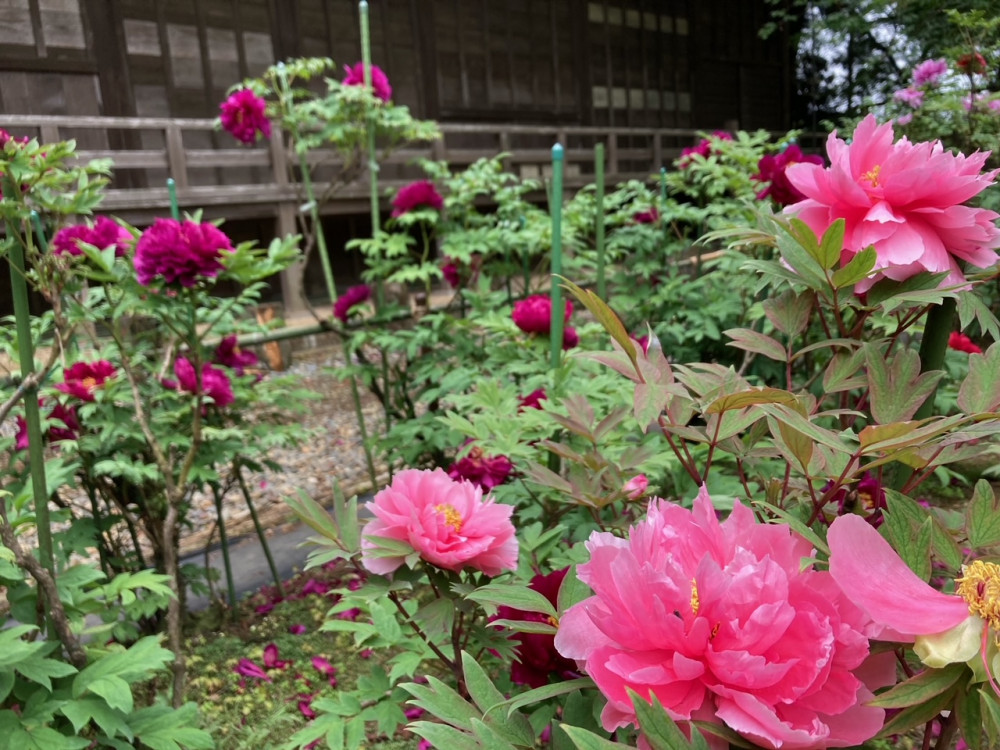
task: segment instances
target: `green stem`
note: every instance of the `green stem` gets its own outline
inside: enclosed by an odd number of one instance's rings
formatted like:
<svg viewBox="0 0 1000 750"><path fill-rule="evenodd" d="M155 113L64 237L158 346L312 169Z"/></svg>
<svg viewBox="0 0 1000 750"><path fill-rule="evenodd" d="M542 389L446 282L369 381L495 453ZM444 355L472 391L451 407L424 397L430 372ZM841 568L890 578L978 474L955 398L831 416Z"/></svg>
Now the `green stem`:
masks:
<svg viewBox="0 0 1000 750"><path fill-rule="evenodd" d="M552 229L551 268L551 321L550 344L550 365L553 370L559 366L563 343L564 309L562 298L562 289L557 278L562 273L561 221L563 190L563 172L564 150L562 145L557 143L552 147L553 171L552 188L550 205Z"/></svg>
<svg viewBox="0 0 1000 750"><path fill-rule="evenodd" d="M350 381L353 401L369 475L373 492L377 484L377 475L369 441L356 378L352 374ZM343 340L343 350L346 363L351 364L351 357L346 340Z"/></svg>
<svg viewBox="0 0 1000 750"><path fill-rule="evenodd" d="M300 156L300 165L303 188L305 192L308 205L310 209L310 217L313 224L318 252L331 305L337 300L337 293L330 259L327 250L324 231L322 227L319 209L316 199L306 156L303 152Z"/></svg>
<svg viewBox="0 0 1000 750"><path fill-rule="evenodd" d="M595 147L594 158L595 164L596 197L595 218L595 240L597 256L597 273L598 295L602 300L607 300L605 274L605 232L604 199L605 188L604 181L604 143L597 143Z"/></svg>
<svg viewBox="0 0 1000 750"><path fill-rule="evenodd" d="M36 386L32 383L25 390L24 402L28 439L28 458L37 525L39 551L42 565L49 573L54 573L54 560L45 473L44 448ZM31 317L25 269L24 238L16 221L7 220L7 236L11 238L8 255L11 266L11 285L18 349L22 379L30 383L34 374L34 350L31 329ZM5 176L2 181L4 194L9 195L21 194L10 178Z"/></svg>
<svg viewBox="0 0 1000 750"><path fill-rule="evenodd" d="M212 482L211 487L215 504L222 553L227 586L228 597L231 618L235 621L237 618L235 585L230 557L228 540L223 513L223 499L221 489L217 482Z"/></svg>
<svg viewBox="0 0 1000 750"><path fill-rule="evenodd" d="M249 490L242 472L242 465L237 458L234 462L234 470L250 514L263 551L278 592L281 597L285 597L284 587L272 554L263 528L261 524Z"/></svg>
<svg viewBox="0 0 1000 750"><path fill-rule="evenodd" d="M375 122L375 112L372 108L366 115L367 142L370 194L370 213L373 237L379 232L381 223L378 190L378 178L379 166L377 160ZM373 78L371 64L371 53L368 4L366 0L359 0L359 14L364 87L374 98ZM376 283L376 305L381 310L385 303L383 282L379 278Z"/></svg>

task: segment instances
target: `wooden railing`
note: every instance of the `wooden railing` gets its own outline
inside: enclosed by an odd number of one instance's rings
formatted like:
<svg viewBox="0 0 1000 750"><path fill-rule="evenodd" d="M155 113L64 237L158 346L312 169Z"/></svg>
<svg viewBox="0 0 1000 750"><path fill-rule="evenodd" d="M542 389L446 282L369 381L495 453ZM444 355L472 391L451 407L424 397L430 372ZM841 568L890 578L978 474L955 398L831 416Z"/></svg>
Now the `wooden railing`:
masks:
<svg viewBox="0 0 1000 750"><path fill-rule="evenodd" d="M239 146L225 133L218 132L212 119L192 119L0 115L0 126L19 136L38 137L42 143L76 138L79 161L108 157L114 162L114 176L101 208L139 225L164 212L168 206L167 177L173 177L181 209L204 208L206 216L279 216L302 203L300 186L289 178L285 149L275 140L252 147ZM415 162L420 157L445 160L454 167L465 167L480 158L507 152L506 169L523 177L545 177L550 170L552 144L559 142L565 146L565 185L575 189L594 180L593 147L598 142L606 143L606 179L609 185L633 178L647 179L698 139L694 130L673 129L532 126L501 124L442 124L442 140L396 151L381 164L379 178L381 188L395 188L422 175ZM323 209L333 213L365 213L369 194L366 174L338 190L334 201ZM318 190L325 189L322 163L333 154L316 153L310 157L317 166Z"/></svg>

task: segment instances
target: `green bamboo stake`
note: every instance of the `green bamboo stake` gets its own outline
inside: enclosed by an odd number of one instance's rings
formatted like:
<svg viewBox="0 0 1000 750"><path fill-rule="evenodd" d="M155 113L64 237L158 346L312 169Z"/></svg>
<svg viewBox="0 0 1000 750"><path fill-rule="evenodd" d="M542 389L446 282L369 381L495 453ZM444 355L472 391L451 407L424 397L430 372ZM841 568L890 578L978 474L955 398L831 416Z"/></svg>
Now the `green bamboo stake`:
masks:
<svg viewBox="0 0 1000 750"><path fill-rule="evenodd" d="M37 523L38 543L41 564L51 573L55 571L45 471L40 413L37 396L37 386L29 384L35 375L33 342L31 335L31 316L26 280L24 250L21 240L20 228L13 220L7 220L7 234L12 240L8 255L11 266L11 287L22 381L29 383L24 395L25 419L29 443L28 456L33 498ZM5 194L13 195L19 192L10 178L5 176L2 187Z"/></svg>
<svg viewBox="0 0 1000 750"><path fill-rule="evenodd" d="M221 490L217 482L212 482L211 484L217 516L217 520L220 537L220 542L223 558L224 569L227 585L228 598L230 607L230 616L232 620L237 620L236 597L235 585L229 551L228 537L222 512L223 500Z"/></svg>
<svg viewBox="0 0 1000 750"><path fill-rule="evenodd" d="M552 226L552 245L550 266L551 270L551 302L550 365L553 370L559 366L563 342L564 318L564 306L562 298L562 289L557 278L562 272L561 241L561 219L563 196L563 181L564 147L558 143L552 147L553 174L550 207Z"/></svg>
<svg viewBox="0 0 1000 750"><path fill-rule="evenodd" d="M248 508L263 551L278 592L281 597L285 597L284 587L260 521L249 490L242 472L242 464L236 459L234 466L238 482Z"/></svg>
<svg viewBox="0 0 1000 750"><path fill-rule="evenodd" d="M171 217L176 221L180 221L180 213L177 199L175 179L171 178L167 178L166 182L168 191L170 206Z"/></svg>
<svg viewBox="0 0 1000 750"><path fill-rule="evenodd" d="M377 233L381 226L378 190L378 178L379 166L377 160L374 110L367 113L367 141L370 193L370 213L373 238ZM374 96L373 77L371 58L369 15L368 0L359 0L359 12L364 88ZM376 283L376 303L380 311L384 305L384 288L381 278Z"/></svg>
<svg viewBox="0 0 1000 750"><path fill-rule="evenodd" d="M328 254L324 231L322 227L319 209L316 199L306 156L303 152L300 156L300 166L303 186L310 211L310 218L314 228L317 248L331 305L335 303L337 296L336 287L330 259Z"/></svg>
<svg viewBox="0 0 1000 750"><path fill-rule="evenodd" d="M605 156L603 143L596 143L594 151L596 190L595 225L596 235L595 239L597 256L597 273L598 295L602 300L606 300L605 261L605 229L604 202L605 186L604 182Z"/></svg>
<svg viewBox="0 0 1000 750"><path fill-rule="evenodd" d="M665 207L667 198L667 179L666 181L667 171L665 166L661 166L660 171L660 179L659 183L660 187L660 196L661 208Z"/></svg>

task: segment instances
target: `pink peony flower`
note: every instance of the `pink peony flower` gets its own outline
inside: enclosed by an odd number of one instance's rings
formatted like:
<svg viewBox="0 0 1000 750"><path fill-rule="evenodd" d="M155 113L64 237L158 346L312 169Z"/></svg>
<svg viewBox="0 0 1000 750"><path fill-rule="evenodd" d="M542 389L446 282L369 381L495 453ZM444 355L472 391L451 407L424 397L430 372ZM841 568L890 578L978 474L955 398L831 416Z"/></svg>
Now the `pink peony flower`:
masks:
<svg viewBox="0 0 1000 750"><path fill-rule="evenodd" d="M762 157L758 163L758 173L750 178L756 181L769 183L767 187L757 194L757 198L762 200L768 197L772 198L778 205L784 206L801 200L806 197L790 183L786 174L788 167L798 163L808 163L822 166L824 162L821 156L812 154L808 155L804 154L798 144L792 143L779 154L769 154Z"/></svg>
<svg viewBox="0 0 1000 750"><path fill-rule="evenodd" d="M254 352L240 349L237 342L237 336L233 334L223 338L217 346L213 354L213 363L233 369L237 375L242 376L246 367L252 367L258 364L258 358Z"/></svg>
<svg viewBox="0 0 1000 750"><path fill-rule="evenodd" d="M99 360L93 363L79 362L64 370L64 382L55 385L56 389L86 402L91 402L95 401L94 390L103 387L107 380L113 377L118 370L107 360Z"/></svg>
<svg viewBox="0 0 1000 750"><path fill-rule="evenodd" d="M294 624L288 627L288 631L290 634L297 635L302 635L306 633L307 629L305 625L301 624Z"/></svg>
<svg viewBox="0 0 1000 750"><path fill-rule="evenodd" d="M752 511L738 502L727 520L720 523L704 486L690 511L658 499L651 503L646 520L632 527L626 539L595 531L587 544L591 558L577 568L578 577L592 588L595 595L571 607L561 619L555 642L560 653L579 662L608 700L601 717L607 731L637 722L626 689L657 697L674 719L704 718L719 722L761 747L804 750L859 745L883 728L884 710L867 706L874 689L895 681L894 655L870 656L867 633L872 621L841 592L830 573L801 567L801 560L815 554L810 544L784 525L756 524ZM884 586L885 579L866 573L865 577Z"/></svg>
<svg viewBox="0 0 1000 750"><path fill-rule="evenodd" d="M223 266L221 259L222 253L232 251L233 247L228 237L211 223L180 222L170 219L157 219L153 225L142 234L136 245L134 263L138 281L145 286L149 285L159 276L168 284L179 284L185 287L193 287L200 279L216 277Z"/></svg>
<svg viewBox="0 0 1000 750"><path fill-rule="evenodd" d="M639 474L627 481L622 488L622 492L631 500L637 500L646 492L649 483L647 477L643 474Z"/></svg>
<svg viewBox="0 0 1000 750"><path fill-rule="evenodd" d="M292 663L287 660L282 660L278 658L279 651L277 645L272 642L265 647L263 651L263 662L265 669L283 669Z"/></svg>
<svg viewBox="0 0 1000 750"><path fill-rule="evenodd" d="M681 154L678 160L678 167L685 168L692 161L692 157L696 155L706 159L717 152L714 148L716 141L733 141L733 136L725 131L717 130L712 132L709 138L702 139L696 146L683 148Z"/></svg>
<svg viewBox="0 0 1000 750"><path fill-rule="evenodd" d="M518 544L511 519L513 507L493 502L491 497L483 498L481 489L470 482L452 480L442 469L428 470L409 469L398 473L389 486L378 492L366 506L374 517L367 525L362 543L362 563L371 572L384 575L392 572L404 563L406 555L381 557L374 554L379 537L404 542L425 561L438 567L457 572L470 567L494 577L517 566Z"/></svg>
<svg viewBox="0 0 1000 750"><path fill-rule="evenodd" d="M923 103L924 92L919 89L915 89L911 87L907 87L896 91L893 96L894 100L898 101L907 105L914 109L919 109Z"/></svg>
<svg viewBox="0 0 1000 750"><path fill-rule="evenodd" d="M993 183L997 172L979 173L989 154L978 152L968 157L945 152L940 142L911 144L905 137L894 143L891 122L880 126L871 114L858 125L850 145L832 133L826 144L831 167L800 163L785 170L791 184L805 195L807 199L788 207L786 212L804 221L816 234L822 234L836 219L846 219L845 245L841 261L846 264L861 249L873 244L877 253L876 276L858 285L858 291L866 291L880 275L900 281L922 272L949 272L945 285L961 284L965 280L958 260L979 268L991 267L997 260L996 247L1000 246L1000 230L993 224L999 214L988 210L961 205Z"/></svg>
<svg viewBox="0 0 1000 750"><path fill-rule="evenodd" d="M353 307L367 301L371 298L372 292L371 287L365 284L349 287L335 302L333 309L333 315L344 323L346 323Z"/></svg>
<svg viewBox="0 0 1000 750"><path fill-rule="evenodd" d="M233 671L245 677L249 677L268 682L272 682L272 678L258 665L249 659L241 658Z"/></svg>
<svg viewBox="0 0 1000 750"><path fill-rule="evenodd" d="M55 234L50 245L51 251L55 254L66 254L74 256L84 255L78 242L84 242L101 250L115 246L115 257L123 257L127 252L129 246L133 239L131 234L124 228L111 219L105 216L98 216L93 226L83 224L68 226L61 229Z"/></svg>
<svg viewBox="0 0 1000 750"><path fill-rule="evenodd" d="M860 516L846 515L833 520L828 533L828 543L831 551L829 568L830 574L846 595L887 632L876 634L886 640L914 643L914 651L930 667L942 667L949 663L968 661L980 652L983 630L987 621L996 630L1000 625L991 600L1000 583L1000 566L978 560L963 568L963 577L957 580L957 595L948 595L934 589L914 574L882 536Z"/></svg>
<svg viewBox="0 0 1000 750"><path fill-rule="evenodd" d="M371 75L372 91L375 97L385 102L391 100L392 89L387 76L383 70L375 65L371 65ZM359 62L352 66L345 66L346 73L342 84L350 86L364 86L364 62Z"/></svg>
<svg viewBox="0 0 1000 750"><path fill-rule="evenodd" d="M506 482L513 471L513 465L506 456L487 456L479 446L473 446L466 455L454 462L448 469L448 476L455 480L467 480L483 490L487 491ZM468 440L466 445L474 441Z"/></svg>
<svg viewBox="0 0 1000 750"><path fill-rule="evenodd" d="M521 398L519 404L518 413L528 408L535 409L541 409L541 401L547 399L545 388L540 388Z"/></svg>
<svg viewBox="0 0 1000 750"><path fill-rule="evenodd" d="M428 180L420 180L411 183L399 189L392 201L393 209L391 216L395 218L421 207L427 207L440 211L444 204L443 199L432 182Z"/></svg>
<svg viewBox="0 0 1000 750"><path fill-rule="evenodd" d="M920 63L913 69L912 76L912 81L915 86L937 86L940 82L943 76L947 74L948 70L948 65L946 60L942 58L937 60L929 59Z"/></svg>
<svg viewBox="0 0 1000 750"><path fill-rule="evenodd" d="M908 125L913 119L913 113L907 113L898 117L897 117L895 121L898 125L903 126Z"/></svg>
<svg viewBox="0 0 1000 750"><path fill-rule="evenodd" d="M564 677L575 672L576 666L574 662L562 656L555 650L554 635L542 633L514 633L509 638L519 643L515 650L517 657L511 668L511 680L516 684L528 685L533 688L540 687L548 683L550 674L554 672ZM545 575L535 575L528 584L530 588L542 594L553 606L557 606L558 592L569 568L564 568ZM541 613L523 611L507 606L499 606L497 614L498 619L533 622L551 622L551 618Z"/></svg>
<svg viewBox="0 0 1000 750"><path fill-rule="evenodd" d="M220 120L223 128L241 142L245 144L253 144L257 139L259 134L266 138L271 138L271 124L266 115L266 101L249 89L241 89L232 93L225 101L220 104Z"/></svg>
<svg viewBox="0 0 1000 750"><path fill-rule="evenodd" d="M552 308L551 299L548 295L536 294L514 303L512 314L512 318L516 326L526 333L549 335L551 328L551 318ZM565 302L565 314L564 321L568 322L573 310L573 304L568 298Z"/></svg>
<svg viewBox="0 0 1000 750"><path fill-rule="evenodd" d="M956 331L949 334L948 346L954 350L970 354L980 354L983 350L970 339L966 334Z"/></svg>
<svg viewBox="0 0 1000 750"><path fill-rule="evenodd" d="M180 389L193 394L202 393L213 400L214 405L221 408L233 402L234 398L230 381L225 372L207 363L202 365L200 383L195 371L194 365L188 358L178 357L174 366L174 372Z"/></svg>
<svg viewBox="0 0 1000 750"><path fill-rule="evenodd" d="M317 715L311 706L311 700L308 698L302 698L298 701L297 706L302 716L307 720L311 720L315 719Z"/></svg>

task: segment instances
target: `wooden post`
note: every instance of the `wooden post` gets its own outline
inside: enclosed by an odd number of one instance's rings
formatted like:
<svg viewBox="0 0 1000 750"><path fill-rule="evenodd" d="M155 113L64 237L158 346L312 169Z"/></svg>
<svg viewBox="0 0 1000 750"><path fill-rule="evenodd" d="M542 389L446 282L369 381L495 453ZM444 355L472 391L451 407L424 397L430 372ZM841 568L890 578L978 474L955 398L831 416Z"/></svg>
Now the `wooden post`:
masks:
<svg viewBox="0 0 1000 750"><path fill-rule="evenodd" d="M166 143L169 174L173 178L178 189L184 190L189 186L186 165L186 157L183 144L182 133L178 124L172 123L166 127Z"/></svg>
<svg viewBox="0 0 1000 750"><path fill-rule="evenodd" d="M607 146L608 160L607 173L614 184L617 180L619 172L618 149L618 142L617 133L612 131L608 135L608 142Z"/></svg>

